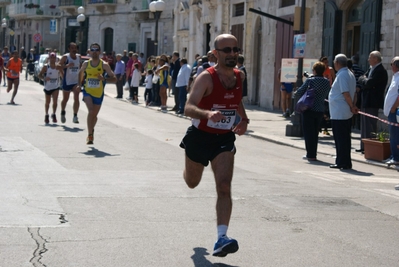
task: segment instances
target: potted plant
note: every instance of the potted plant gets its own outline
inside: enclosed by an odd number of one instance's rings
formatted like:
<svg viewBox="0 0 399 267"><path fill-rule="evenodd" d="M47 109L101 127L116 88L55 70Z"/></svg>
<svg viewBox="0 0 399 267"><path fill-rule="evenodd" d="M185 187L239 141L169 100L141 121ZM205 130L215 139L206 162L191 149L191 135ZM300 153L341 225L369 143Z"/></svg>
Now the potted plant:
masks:
<svg viewBox="0 0 399 267"><path fill-rule="evenodd" d="M384 131L381 131L377 133L371 133L376 137L374 138L363 138L362 141L364 145L364 157L367 159L371 160L382 161L390 157L391 153L390 148L389 135L390 134Z"/></svg>

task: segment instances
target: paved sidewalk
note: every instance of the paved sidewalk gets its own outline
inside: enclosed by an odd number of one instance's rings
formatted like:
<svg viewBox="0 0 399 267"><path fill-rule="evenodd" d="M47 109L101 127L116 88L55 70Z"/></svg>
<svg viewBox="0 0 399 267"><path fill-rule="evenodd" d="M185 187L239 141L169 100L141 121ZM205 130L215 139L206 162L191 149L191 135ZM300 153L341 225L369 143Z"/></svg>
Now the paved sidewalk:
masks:
<svg viewBox="0 0 399 267"><path fill-rule="evenodd" d="M305 150L305 145L303 137L294 137L285 135L287 125L291 123L291 120L283 117L280 111L273 111L251 105L246 105L245 107L250 123L247 134L253 137L258 138L283 145ZM355 149L360 148L360 131L355 129L352 132L352 152L351 156L353 161L383 167L387 167L387 165L380 162L365 159L363 154L355 152ZM335 146L331 130L329 135L325 135L321 132L319 136L318 151L319 158L322 155L333 157L335 157ZM116 98L116 90L115 85L107 85L105 95L106 95L112 98ZM135 104L135 106L146 108L144 102L143 98L145 87L139 87L139 104ZM173 108L174 100L173 95L168 98L168 109ZM169 111L168 114L185 119L190 120L187 116L176 115L175 112ZM124 99L118 101L126 102L126 104L131 104L125 99L128 95L128 91L124 90L124 95ZM148 107L148 108L158 112L158 107ZM391 169L395 169L392 165ZM397 166L396 170L399 170Z"/></svg>

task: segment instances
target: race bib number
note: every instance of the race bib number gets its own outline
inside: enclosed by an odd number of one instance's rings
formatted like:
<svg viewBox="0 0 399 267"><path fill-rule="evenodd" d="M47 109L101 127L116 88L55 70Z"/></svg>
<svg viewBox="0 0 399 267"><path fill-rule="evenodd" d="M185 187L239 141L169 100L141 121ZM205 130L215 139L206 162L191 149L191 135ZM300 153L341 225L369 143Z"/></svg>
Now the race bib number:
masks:
<svg viewBox="0 0 399 267"><path fill-rule="evenodd" d="M56 83L58 79L51 79L48 81L52 84L55 84Z"/></svg>
<svg viewBox="0 0 399 267"><path fill-rule="evenodd" d="M77 67L71 67L70 70L70 72L75 73L77 73L79 68Z"/></svg>
<svg viewBox="0 0 399 267"><path fill-rule="evenodd" d="M100 86L100 80L98 79L89 78L87 82L88 86L88 88L99 88Z"/></svg>
<svg viewBox="0 0 399 267"><path fill-rule="evenodd" d="M224 117L225 115L225 119L223 119L217 122L214 122L210 120L208 120L207 125L208 127L218 129L229 130L233 127L236 117L236 110L219 110Z"/></svg>
<svg viewBox="0 0 399 267"><path fill-rule="evenodd" d="M18 76L18 72L16 72L13 70L11 70L11 74L12 76L17 77Z"/></svg>

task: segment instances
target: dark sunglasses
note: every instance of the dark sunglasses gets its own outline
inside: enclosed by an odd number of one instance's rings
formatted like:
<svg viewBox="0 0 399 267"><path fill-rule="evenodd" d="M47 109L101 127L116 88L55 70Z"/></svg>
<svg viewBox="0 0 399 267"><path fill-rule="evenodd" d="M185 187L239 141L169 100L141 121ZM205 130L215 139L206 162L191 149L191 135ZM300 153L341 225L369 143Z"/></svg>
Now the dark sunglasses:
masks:
<svg viewBox="0 0 399 267"><path fill-rule="evenodd" d="M224 52L224 53L228 54L232 52L232 50L235 54L236 53L240 52L241 49L237 47L225 47L221 49L215 49L215 50Z"/></svg>
<svg viewBox="0 0 399 267"><path fill-rule="evenodd" d="M98 48L90 48L91 53L92 52L97 52L101 50Z"/></svg>

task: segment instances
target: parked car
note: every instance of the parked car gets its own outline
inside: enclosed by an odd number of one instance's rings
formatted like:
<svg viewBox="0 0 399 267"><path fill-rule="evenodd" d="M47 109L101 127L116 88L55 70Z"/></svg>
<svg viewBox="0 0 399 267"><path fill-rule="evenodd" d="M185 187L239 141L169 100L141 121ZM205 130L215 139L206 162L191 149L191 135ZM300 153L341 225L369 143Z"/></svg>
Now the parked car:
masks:
<svg viewBox="0 0 399 267"><path fill-rule="evenodd" d="M38 77L38 75L46 62L47 62L48 56L48 54L44 54L40 55L39 59L34 62L34 81L38 82L41 84L43 84L43 80L42 82ZM57 63L61 58L61 56L57 55Z"/></svg>
<svg viewBox="0 0 399 267"><path fill-rule="evenodd" d="M81 56L81 66L83 62L91 59L91 57L87 56Z"/></svg>
<svg viewBox="0 0 399 267"><path fill-rule="evenodd" d="M37 61L34 62L34 81L39 82L41 84L43 84L43 80L42 82L38 77L38 73L39 74L41 70L49 55L47 54L42 54Z"/></svg>

